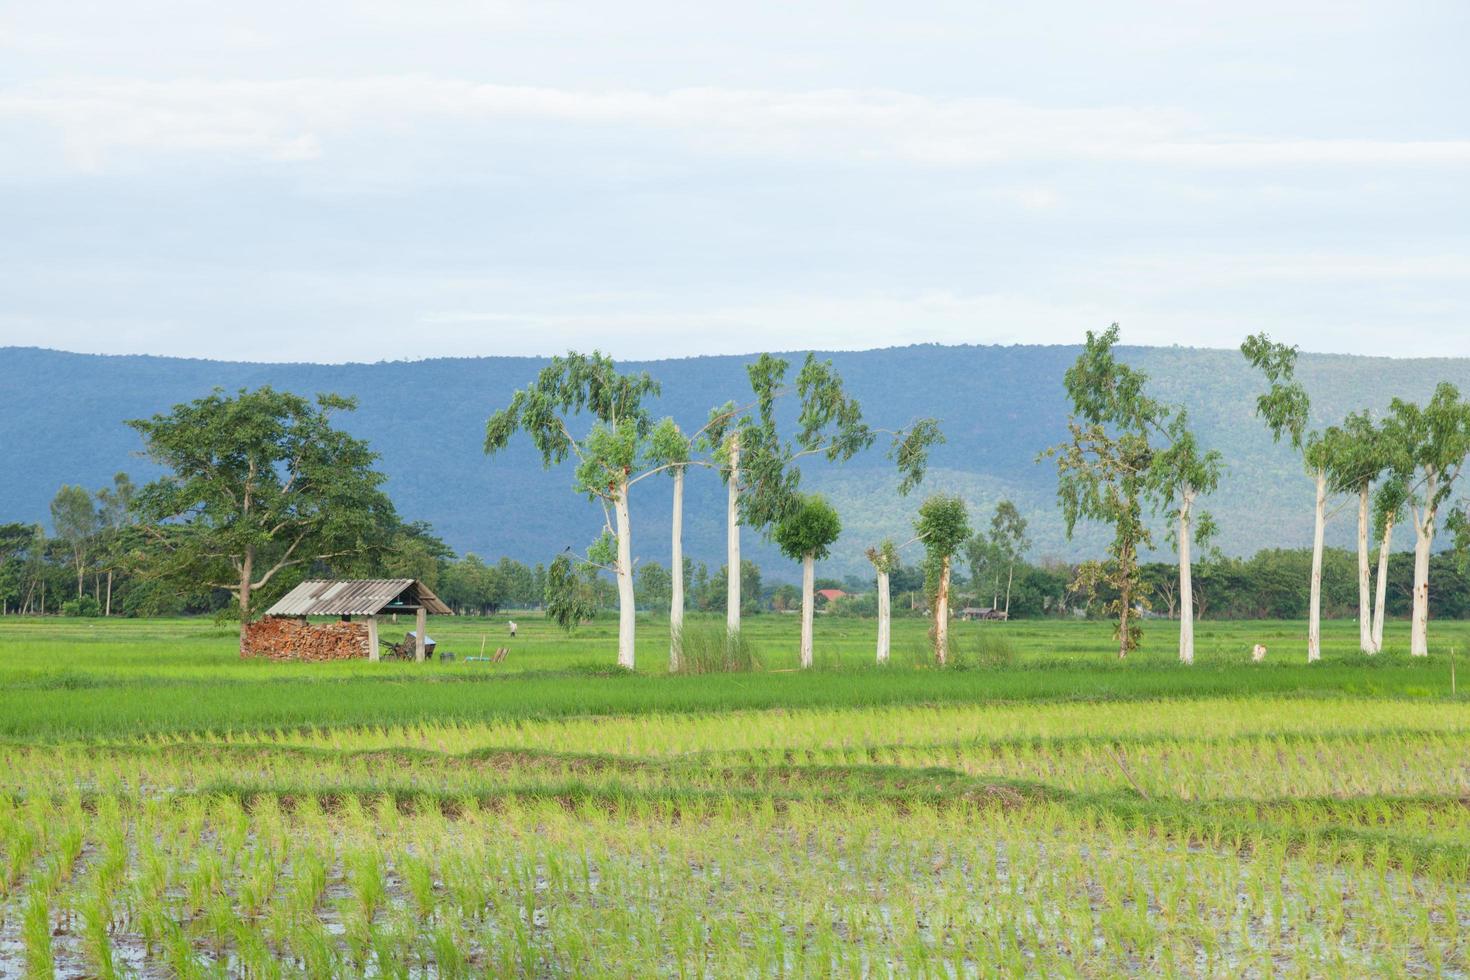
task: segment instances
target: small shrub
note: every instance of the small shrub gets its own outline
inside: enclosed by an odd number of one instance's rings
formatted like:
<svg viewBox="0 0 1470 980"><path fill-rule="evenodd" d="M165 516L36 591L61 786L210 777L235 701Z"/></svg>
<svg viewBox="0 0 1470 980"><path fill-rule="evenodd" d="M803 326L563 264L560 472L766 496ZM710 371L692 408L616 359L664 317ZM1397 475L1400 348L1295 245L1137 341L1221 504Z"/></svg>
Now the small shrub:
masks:
<svg viewBox="0 0 1470 980"><path fill-rule="evenodd" d="M94 597L84 595L76 599L68 600L61 605L61 615L68 617L77 617L92 618L101 616L101 606Z"/></svg>

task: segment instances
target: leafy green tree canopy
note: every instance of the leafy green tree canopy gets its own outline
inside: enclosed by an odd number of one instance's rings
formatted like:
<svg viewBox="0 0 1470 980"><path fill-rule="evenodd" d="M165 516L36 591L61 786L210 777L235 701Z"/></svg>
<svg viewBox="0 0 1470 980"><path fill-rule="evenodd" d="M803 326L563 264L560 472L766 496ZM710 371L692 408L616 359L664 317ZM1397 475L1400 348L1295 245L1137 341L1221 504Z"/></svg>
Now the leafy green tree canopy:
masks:
<svg viewBox="0 0 1470 980"><path fill-rule="evenodd" d="M841 522L836 510L824 497L816 494L805 494L800 497L796 505L775 528L774 540L786 556L799 562L809 555L818 560L827 558L830 547L841 533Z"/></svg>

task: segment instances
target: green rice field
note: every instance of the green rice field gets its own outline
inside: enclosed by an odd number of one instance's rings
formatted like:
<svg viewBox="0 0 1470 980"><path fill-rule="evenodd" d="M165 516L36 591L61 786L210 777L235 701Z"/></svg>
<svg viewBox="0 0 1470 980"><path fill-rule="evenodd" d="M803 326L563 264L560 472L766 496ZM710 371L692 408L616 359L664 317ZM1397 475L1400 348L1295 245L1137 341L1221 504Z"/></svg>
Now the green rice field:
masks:
<svg viewBox="0 0 1470 980"><path fill-rule="evenodd" d="M896 619L893 663L872 666L872 621L819 619L817 670L796 671L796 617L752 616L745 632L761 668L737 674L667 675L667 624L640 622L638 673L614 671L614 622L597 622L568 638L536 616L515 614L521 635L510 641L504 620L431 620L430 632L455 662L294 664L239 660L231 630L206 621L0 620L0 977L919 976L1470 976L1470 708L1450 652L1470 648L1470 623L1433 623L1431 658L1407 657L1407 624L1391 623L1385 654L1361 656L1354 622L1327 623L1324 661L1306 665L1303 623L1200 623L1194 667L1176 664L1171 623L1149 622L1144 651L1119 664L1106 623L1050 622L956 624L957 668L928 666L924 621ZM466 661L483 643L511 648L503 665ZM1249 663L1254 642L1269 646L1266 663Z"/></svg>

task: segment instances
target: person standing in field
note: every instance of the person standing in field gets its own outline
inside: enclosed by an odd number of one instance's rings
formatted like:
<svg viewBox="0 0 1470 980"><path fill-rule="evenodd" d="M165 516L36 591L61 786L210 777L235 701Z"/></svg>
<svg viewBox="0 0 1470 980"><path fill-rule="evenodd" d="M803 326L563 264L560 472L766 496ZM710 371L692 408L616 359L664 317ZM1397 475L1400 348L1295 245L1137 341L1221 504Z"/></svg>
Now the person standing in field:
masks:
<svg viewBox="0 0 1470 980"><path fill-rule="evenodd" d="M515 639L517 632L517 624L513 620L509 620L508 623L510 637Z"/></svg>

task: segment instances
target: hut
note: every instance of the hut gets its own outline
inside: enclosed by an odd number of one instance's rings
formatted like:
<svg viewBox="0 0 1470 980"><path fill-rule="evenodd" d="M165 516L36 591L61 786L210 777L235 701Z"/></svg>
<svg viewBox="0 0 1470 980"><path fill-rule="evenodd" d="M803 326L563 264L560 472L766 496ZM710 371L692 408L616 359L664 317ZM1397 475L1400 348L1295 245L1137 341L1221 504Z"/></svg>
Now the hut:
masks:
<svg viewBox="0 0 1470 980"><path fill-rule="evenodd" d="M296 619L302 623L302 629L310 630L314 628L304 622L308 616L334 616L348 623L354 616L366 619L362 639L368 659L379 660L378 617L384 614L414 613L416 627L413 633L416 662L425 661L426 614L452 615L452 611L423 583L414 579L370 579L366 580L310 580L302 582L269 608L264 614L267 619Z"/></svg>

